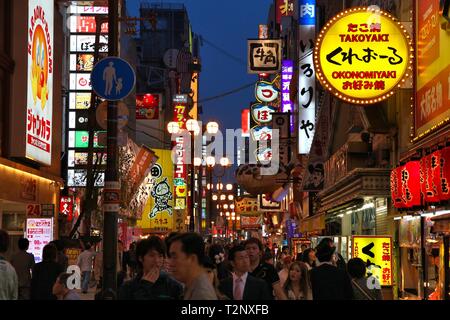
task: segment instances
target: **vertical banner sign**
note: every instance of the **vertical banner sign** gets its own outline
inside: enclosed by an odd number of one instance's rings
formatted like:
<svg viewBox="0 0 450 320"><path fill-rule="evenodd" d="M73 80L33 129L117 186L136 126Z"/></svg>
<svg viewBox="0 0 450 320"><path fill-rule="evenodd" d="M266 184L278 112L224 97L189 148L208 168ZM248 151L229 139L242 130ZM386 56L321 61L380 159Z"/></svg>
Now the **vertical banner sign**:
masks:
<svg viewBox="0 0 450 320"><path fill-rule="evenodd" d="M155 155L154 151L148 148L149 147L142 146L140 149L130 170L128 178L130 182L131 190L136 190L141 184L146 176L146 174L148 171L154 164L157 160L157 156Z"/></svg>
<svg viewBox="0 0 450 320"><path fill-rule="evenodd" d="M242 136L245 137L249 137L250 135L249 126L250 128L250 110L248 109L243 109L241 112L241 118Z"/></svg>
<svg viewBox="0 0 450 320"><path fill-rule="evenodd" d="M73 196L61 196L60 201L60 214L66 216L67 221L72 221L73 217L73 211L74 203Z"/></svg>
<svg viewBox="0 0 450 320"><path fill-rule="evenodd" d="M417 182L420 180L420 161L410 161L403 166L401 170L401 197L403 201L404 207L409 208L421 205L421 196L420 183Z"/></svg>
<svg viewBox="0 0 450 320"><path fill-rule="evenodd" d="M448 14L440 5L444 6L449 1L429 0L417 0L416 3L417 10L416 25L417 49L417 83L416 100L414 116L416 140L450 121L450 62L448 50L450 46L450 36L448 22Z"/></svg>
<svg viewBox="0 0 450 320"><path fill-rule="evenodd" d="M30 0L28 10L28 33L27 94L26 137L26 157L42 163L46 165L51 165L52 122L53 96L53 32L54 0Z"/></svg>
<svg viewBox="0 0 450 320"><path fill-rule="evenodd" d="M173 210L174 206L173 185L173 164L171 158L171 150L154 149L158 159L158 160L151 170L151 184L152 186L149 198L146 205L142 219L138 221L138 226L143 229L149 229L150 232L170 232L173 228Z"/></svg>
<svg viewBox="0 0 450 320"><path fill-rule="evenodd" d="M433 168L439 165L436 158L436 154L433 158L433 155L428 155L421 158L420 163L420 186L424 201L428 203L432 203L439 202L438 188L433 177L433 173L438 173Z"/></svg>
<svg viewBox="0 0 450 320"><path fill-rule="evenodd" d="M445 201L450 199L450 184L449 186L450 180L450 147L447 147L443 149L442 148L440 156L439 175L439 188L441 200Z"/></svg>
<svg viewBox="0 0 450 320"><path fill-rule="evenodd" d="M316 117L315 104L316 97L315 90L315 70L313 62L313 52L315 37L315 23L316 17L315 4L315 0L300 0L299 5L299 39L300 43L299 48L299 79L298 77L299 119L298 146L299 154L308 154L311 148L312 143L315 131L315 115Z"/></svg>
<svg viewBox="0 0 450 320"><path fill-rule="evenodd" d="M53 218L43 218L41 219L27 219L26 224L26 238L30 241L29 252L33 254L35 258L35 262L38 263L42 261L42 253L44 246L53 240Z"/></svg>
<svg viewBox="0 0 450 320"><path fill-rule="evenodd" d="M282 96L281 103L281 112L285 113L286 112L293 112L292 102L290 100L290 85L293 75L293 63L295 63L291 60L282 60L281 86L281 92Z"/></svg>
<svg viewBox="0 0 450 320"><path fill-rule="evenodd" d="M269 26L260 24L259 26L258 33L258 38L261 39L267 39L269 38L268 33L268 27Z"/></svg>
<svg viewBox="0 0 450 320"><path fill-rule="evenodd" d="M293 16L294 14L294 0L276 0L276 20L277 24L281 24L281 17L284 16Z"/></svg>
<svg viewBox="0 0 450 320"><path fill-rule="evenodd" d="M184 144L183 137L176 137L175 148L175 160L174 182L173 180L175 195L175 209L184 210L186 209L187 201L187 175L186 154L186 150L184 150ZM180 129L186 129L186 123L188 118L187 103L187 95L176 95L173 97L174 109L174 121L178 123Z"/></svg>
<svg viewBox="0 0 450 320"><path fill-rule="evenodd" d="M392 238L389 236L353 236L352 240L352 258L360 258L366 263L367 267L368 286L373 286L371 289L375 288L380 285L383 286L392 286ZM373 282L369 281L373 278ZM377 279L378 285L375 283Z"/></svg>

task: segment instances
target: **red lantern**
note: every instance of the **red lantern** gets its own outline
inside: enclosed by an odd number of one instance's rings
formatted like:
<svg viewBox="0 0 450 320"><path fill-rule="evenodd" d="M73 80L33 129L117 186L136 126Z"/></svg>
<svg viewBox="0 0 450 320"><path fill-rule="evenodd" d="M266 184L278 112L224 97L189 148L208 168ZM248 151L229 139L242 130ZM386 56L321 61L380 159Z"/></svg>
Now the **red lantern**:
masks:
<svg viewBox="0 0 450 320"><path fill-rule="evenodd" d="M401 172L402 198L406 208L410 208L422 205L421 204L421 199L420 176L420 161L411 161L405 164L402 168Z"/></svg>
<svg viewBox="0 0 450 320"><path fill-rule="evenodd" d="M400 198L401 193L398 191L402 190L400 189L401 185L399 178L399 172L401 168L399 167L398 167L391 170L390 179L391 198L393 206L397 208L401 208L402 207L401 196Z"/></svg>
<svg viewBox="0 0 450 320"><path fill-rule="evenodd" d="M436 167L438 164L437 160L436 155L431 154L422 158L420 161L421 179L420 178L421 184L421 191L424 197L424 201L428 203L432 203L439 202L439 196L438 191L433 178L433 172L437 172Z"/></svg>

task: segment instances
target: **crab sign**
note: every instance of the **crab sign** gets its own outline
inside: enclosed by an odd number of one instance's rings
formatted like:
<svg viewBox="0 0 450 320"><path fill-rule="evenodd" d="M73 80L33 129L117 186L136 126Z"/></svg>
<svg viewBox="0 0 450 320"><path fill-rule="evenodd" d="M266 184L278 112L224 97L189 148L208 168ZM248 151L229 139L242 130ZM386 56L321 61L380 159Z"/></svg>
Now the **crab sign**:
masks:
<svg viewBox="0 0 450 320"><path fill-rule="evenodd" d="M154 218L158 212L167 211L169 215L172 215L172 206L168 202L173 199L170 186L167 181L167 178L163 178L165 179L156 184L151 192L151 196L154 198L155 204L152 210L149 215L149 218Z"/></svg>

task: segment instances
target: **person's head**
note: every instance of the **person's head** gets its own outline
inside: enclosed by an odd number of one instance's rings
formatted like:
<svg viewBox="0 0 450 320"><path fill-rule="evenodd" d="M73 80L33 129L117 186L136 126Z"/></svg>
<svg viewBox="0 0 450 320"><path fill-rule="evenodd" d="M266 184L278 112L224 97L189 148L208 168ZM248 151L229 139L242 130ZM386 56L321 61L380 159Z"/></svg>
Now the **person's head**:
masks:
<svg viewBox="0 0 450 320"><path fill-rule="evenodd" d="M169 252L170 246L172 239L182 233L176 232L172 232L167 235L168 236L164 239L165 245L167 250L166 255L169 256Z"/></svg>
<svg viewBox="0 0 450 320"><path fill-rule="evenodd" d="M92 246L91 245L89 242L84 245L85 249L86 250L90 250Z"/></svg>
<svg viewBox="0 0 450 320"><path fill-rule="evenodd" d="M216 266L210 258L206 256L203 262L203 267L205 270L211 283L215 286L217 284L215 280L216 280L217 276L217 270Z"/></svg>
<svg viewBox="0 0 450 320"><path fill-rule="evenodd" d="M309 248L305 250L302 255L301 261L307 263L311 266L313 266L314 263L317 258L316 259L316 254L314 249L310 248Z"/></svg>
<svg viewBox="0 0 450 320"><path fill-rule="evenodd" d="M6 253L7 249L8 251L9 243L9 235L7 232L7 231L0 229L0 253Z"/></svg>
<svg viewBox="0 0 450 320"><path fill-rule="evenodd" d="M28 250L29 246L29 240L26 238L21 237L18 241L18 248L22 251L24 251Z"/></svg>
<svg viewBox="0 0 450 320"><path fill-rule="evenodd" d="M145 272L151 269L156 267L161 268L163 264L166 250L164 242L157 236L153 236L146 239L139 241L136 247L136 253L137 261L139 268Z"/></svg>
<svg viewBox="0 0 450 320"><path fill-rule="evenodd" d="M43 249L43 253L42 258L43 261L49 262L51 261L56 262L57 254L57 249L55 245L50 243L46 245L45 245Z"/></svg>
<svg viewBox="0 0 450 320"><path fill-rule="evenodd" d="M52 289L52 293L56 296L64 296L69 290L67 285L68 281L68 280L71 275L70 273L62 272L57 278L54 284Z"/></svg>
<svg viewBox="0 0 450 320"><path fill-rule="evenodd" d="M287 254L288 254L289 249L288 246L283 246L282 249L282 253Z"/></svg>
<svg viewBox="0 0 450 320"><path fill-rule="evenodd" d="M333 239L329 238L330 237L326 237L322 239L321 240L318 245L317 248L324 246L335 247L335 245Z"/></svg>
<svg viewBox="0 0 450 320"><path fill-rule="evenodd" d="M250 269L250 262L249 255L245 247L241 245L236 245L238 246L235 246L230 249L228 257L231 264L233 268L234 272L240 273L244 273L249 271Z"/></svg>
<svg viewBox="0 0 450 320"><path fill-rule="evenodd" d="M364 277L366 273L366 265L364 261L362 259L358 258L353 258L349 260L347 264L347 268L349 275L353 278L359 279Z"/></svg>
<svg viewBox="0 0 450 320"><path fill-rule="evenodd" d="M292 263L292 258L291 256L287 256L283 258L283 268L288 269Z"/></svg>
<svg viewBox="0 0 450 320"><path fill-rule="evenodd" d="M303 252L308 248L306 244L301 244L301 252Z"/></svg>
<svg viewBox="0 0 450 320"><path fill-rule="evenodd" d="M245 243L245 248L248 254L251 263L256 263L254 262L260 261L261 256L261 252L263 248L261 241L257 238L253 237L248 239Z"/></svg>
<svg viewBox="0 0 450 320"><path fill-rule="evenodd" d="M320 262L330 262L334 259L333 258L336 248L328 245L324 245L320 246L320 244L317 248L316 254L317 258Z"/></svg>
<svg viewBox="0 0 450 320"><path fill-rule="evenodd" d="M203 268L203 262L205 258L205 247L203 239L199 234L190 232L191 233L185 233L175 236L170 243L169 254L170 264L173 275L177 280L185 283L191 280L193 276Z"/></svg>
<svg viewBox="0 0 450 320"><path fill-rule="evenodd" d="M265 252L263 255L262 259L263 261L264 262L268 264L274 265L274 259L273 255L269 252Z"/></svg>
<svg viewBox="0 0 450 320"><path fill-rule="evenodd" d="M55 240L54 243L58 251L60 252L64 251L65 247L64 242L62 240L58 239L59 240Z"/></svg>
<svg viewBox="0 0 450 320"><path fill-rule="evenodd" d="M217 265L223 262L225 258L225 253L224 249L221 245L217 244L213 244L215 245L211 245L209 249L208 256L211 260L211 261Z"/></svg>
<svg viewBox="0 0 450 320"><path fill-rule="evenodd" d="M288 277L284 285L284 286L285 291L292 288L293 284L298 284L300 287L300 291L304 294L306 294L308 289L308 269L305 263L296 261L290 264Z"/></svg>

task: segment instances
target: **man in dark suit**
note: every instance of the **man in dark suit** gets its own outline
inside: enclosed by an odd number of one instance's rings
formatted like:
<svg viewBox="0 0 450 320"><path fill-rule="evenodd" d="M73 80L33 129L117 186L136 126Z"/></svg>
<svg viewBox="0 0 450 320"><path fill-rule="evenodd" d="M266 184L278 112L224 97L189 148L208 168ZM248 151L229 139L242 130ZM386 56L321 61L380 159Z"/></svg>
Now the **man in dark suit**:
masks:
<svg viewBox="0 0 450 320"><path fill-rule="evenodd" d="M219 288L221 292L231 299L236 300L270 300L271 296L268 291L265 281L252 276L248 272L250 268L250 260L247 252L244 246L238 245L231 248L229 252L228 258L233 268L232 276L221 281Z"/></svg>
<svg viewBox="0 0 450 320"><path fill-rule="evenodd" d="M346 271L338 268L333 258L335 249L335 247L326 246L318 247L316 255L319 261L319 263L317 267L311 270L311 281L313 297L313 300L351 300L353 297L353 291L351 281Z"/></svg>

